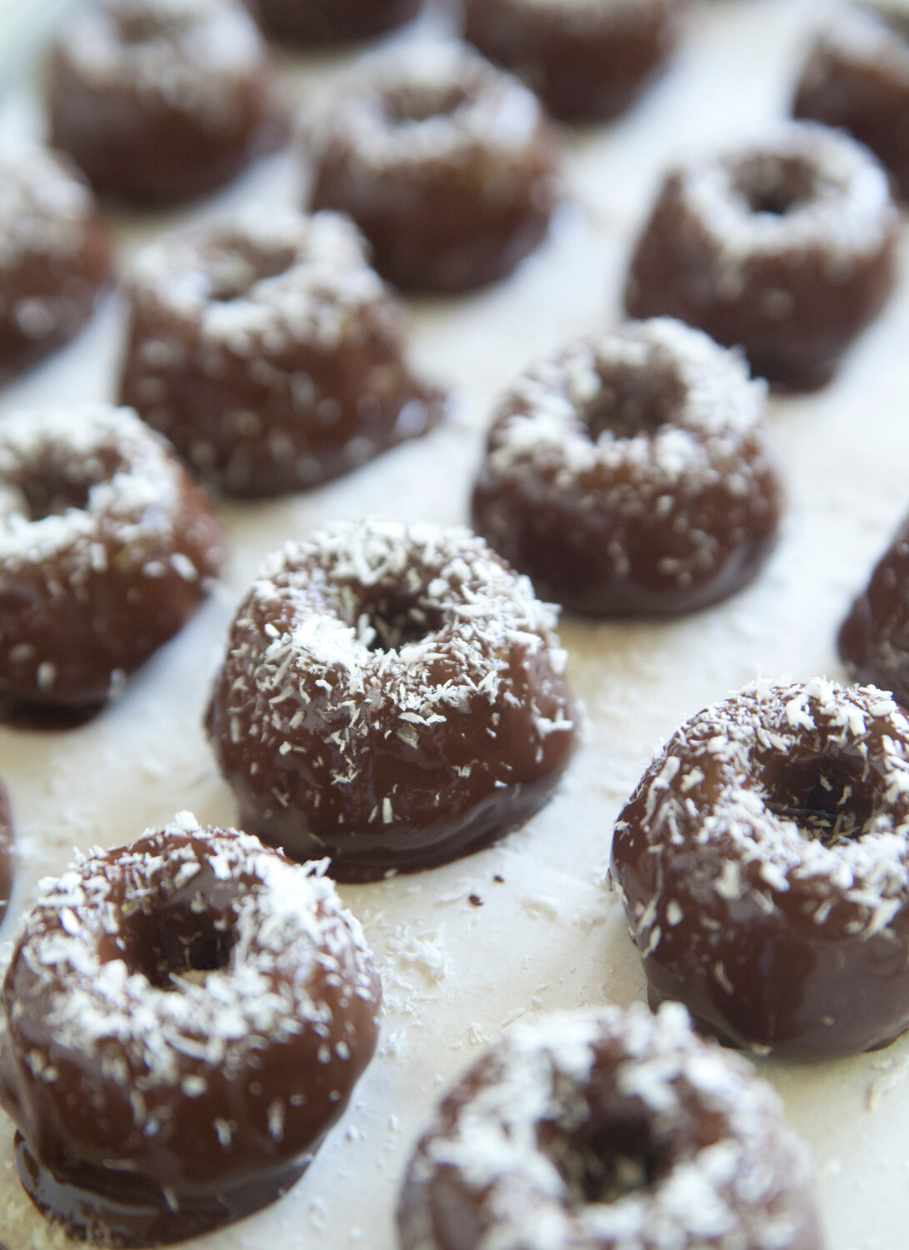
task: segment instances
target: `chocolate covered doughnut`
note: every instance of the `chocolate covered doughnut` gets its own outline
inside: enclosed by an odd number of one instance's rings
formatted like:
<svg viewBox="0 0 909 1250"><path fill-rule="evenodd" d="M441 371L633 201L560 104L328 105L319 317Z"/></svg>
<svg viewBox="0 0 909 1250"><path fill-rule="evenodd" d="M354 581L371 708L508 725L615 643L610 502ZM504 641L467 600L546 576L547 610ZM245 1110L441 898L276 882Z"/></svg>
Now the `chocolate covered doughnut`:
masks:
<svg viewBox="0 0 909 1250"><path fill-rule="evenodd" d="M487 1247L562 1250L822 1250L806 1152L785 1122L779 1099L745 1061L693 1036L683 1009L665 1004L654 1017L641 1006L557 1015L534 1023L518 1023L452 1088L417 1146L406 1176L398 1210L402 1250L480 1250Z"/></svg>
<svg viewBox="0 0 909 1250"><path fill-rule="evenodd" d="M793 110L796 117L815 120L845 130L870 148L892 175L901 199L909 200L909 20L905 6L876 0L865 0L858 4L849 4L831 15L809 53L798 84Z"/></svg>
<svg viewBox="0 0 909 1250"><path fill-rule="evenodd" d="M836 1057L886 1045L909 1027L909 721L890 696L873 687L845 687L817 678L804 685L757 684L694 717L677 732L649 769L618 819L613 843L612 874L650 985L651 1000L679 999L703 1026L732 1044L789 1059Z"/></svg>
<svg viewBox="0 0 909 1250"><path fill-rule="evenodd" d="M306 216L291 208L252 208L226 220L181 230L151 245L137 258L132 281L132 313L120 397L170 440L199 475L225 492L245 496L268 496L311 487L357 467L393 445L425 432L443 415L443 394L416 379L406 363L404 313L366 261L361 238L350 224L332 212Z"/></svg>
<svg viewBox="0 0 909 1250"><path fill-rule="evenodd" d="M14 869L13 864L13 844L14 838L9 801L2 783L0 783L0 922L5 915L7 904L11 893Z"/></svg>
<svg viewBox="0 0 909 1250"><path fill-rule="evenodd" d="M49 107L52 143L72 155L99 194L144 205L169 204L205 194L233 178L254 156L273 147L283 136L286 124L273 89L265 45L249 13L238 0L93 0L74 8L53 44L49 69Z"/></svg>
<svg viewBox="0 0 909 1250"><path fill-rule="evenodd" d="M499 403L473 499L473 524L503 557L532 578L539 593L577 611L600 616L677 613L700 607L739 589L756 575L775 542L781 504L781 490L765 424L765 387L749 380L744 361L698 332L668 318L627 325L595 339L578 341L532 365Z"/></svg>
<svg viewBox="0 0 909 1250"><path fill-rule="evenodd" d="M72 339L88 321L110 272L110 256L105 236L98 222L94 200L83 180L67 162L41 148L5 142L0 147L0 375L26 367Z"/></svg>
<svg viewBox="0 0 909 1250"><path fill-rule="evenodd" d="M626 285L625 302L631 316L670 315L699 327L721 343L744 348L754 373L789 389L811 390L828 382L848 346L879 312L894 286L897 213L891 200L887 176L870 152L844 134L811 123L788 123L755 142L681 163L668 175L635 252Z"/></svg>
<svg viewBox="0 0 909 1250"><path fill-rule="evenodd" d="M909 517L900 527L887 550L875 566L866 589L857 596L839 631L838 640L839 653L855 680L871 684L892 692L900 704L909 708Z"/></svg>
<svg viewBox="0 0 909 1250"><path fill-rule="evenodd" d="M359 925L341 905L320 864L295 865L247 834L200 828L190 813L180 813L171 825L128 846L84 856L56 882L49 882L19 936L0 996L5 1028L0 1041L0 1099L18 1127L16 1154L20 1178L33 1203L69 1235L109 1247L169 1245L240 1218L279 1197L302 1173L329 1128L340 1116L376 1045L380 983Z"/></svg>
<svg viewBox="0 0 909 1250"><path fill-rule="evenodd" d="M377 36L402 24L414 17L422 8L423 0L247 0L249 6L265 32L270 36L288 43L304 46L343 43Z"/></svg>
<svg viewBox="0 0 909 1250"><path fill-rule="evenodd" d="M0 701L71 709L100 704L121 687L124 679L179 630L204 599L225 558L225 534L206 497L163 441L129 411L99 405L16 413L0 418Z"/></svg>
<svg viewBox="0 0 909 1250"><path fill-rule="evenodd" d="M612 117L624 111L663 69L680 36L688 0L528 0L465 0L465 38L492 61L518 74L534 90L554 116L567 121L594 121Z"/></svg>
<svg viewBox="0 0 909 1250"><path fill-rule="evenodd" d="M312 126L309 142L314 167L311 205L349 213L368 239L378 273L404 290L459 292L504 278L544 238L558 195L559 146L556 132L533 95L522 85L463 45L418 43L378 60L351 83Z"/></svg>
<svg viewBox="0 0 909 1250"><path fill-rule="evenodd" d="M571 755L574 739L571 702L561 674L565 656L551 632L556 615L480 540L464 529L374 521L336 525L302 542L290 543L269 561L238 610L209 706L206 725L222 772L235 793L245 826L299 860L314 854L331 856L331 874L343 880L368 880L443 863L476 850L528 819L549 797Z"/></svg>

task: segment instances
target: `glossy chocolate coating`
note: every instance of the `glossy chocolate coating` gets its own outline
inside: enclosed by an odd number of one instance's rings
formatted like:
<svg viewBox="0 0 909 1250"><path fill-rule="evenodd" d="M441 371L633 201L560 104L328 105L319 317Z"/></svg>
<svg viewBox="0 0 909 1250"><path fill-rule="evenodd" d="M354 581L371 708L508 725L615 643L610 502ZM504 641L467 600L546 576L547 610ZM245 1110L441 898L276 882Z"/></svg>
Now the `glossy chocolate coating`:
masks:
<svg viewBox="0 0 909 1250"><path fill-rule="evenodd" d="M9 800L1 782L0 785L0 922L5 915L12 887L14 871L13 854L14 838Z"/></svg>
<svg viewBox="0 0 909 1250"><path fill-rule="evenodd" d="M53 144L71 155L100 195L143 205L174 204L209 192L233 178L254 156L274 148L286 135L286 119L274 93L265 46L247 10L234 0L94 0L75 10L53 44L48 72L50 125Z"/></svg>
<svg viewBox="0 0 909 1250"><path fill-rule="evenodd" d="M166 237L140 257L132 286L131 322L120 397L169 440L199 475L226 494L260 497L307 489L352 470L396 444L426 432L443 416L444 394L413 376L406 359L406 332L403 309L366 263L362 240L350 223L329 212L307 217L296 210L268 208Z"/></svg>
<svg viewBox="0 0 909 1250"><path fill-rule="evenodd" d="M610 335L573 344L531 366L499 404L472 501L473 525L506 560L531 577L540 596L593 616L662 615L691 611L737 591L757 574L775 544L782 493L766 427L764 386L749 381L743 362L696 331L666 318L622 327Z"/></svg>
<svg viewBox="0 0 909 1250"><path fill-rule="evenodd" d="M165 830L82 861L46 895L27 919L0 996L8 1024L0 1052L0 1098L18 1126L17 1161L25 1188L40 1210L74 1236L108 1246L151 1246L189 1238L247 1214L277 1197L297 1179L328 1129L339 1118L375 1047L381 987L358 925L342 908L330 883L241 833L200 829L186 812Z"/></svg>
<svg viewBox="0 0 909 1250"><path fill-rule="evenodd" d="M866 588L855 600L839 631L838 640L839 652L854 679L893 692L897 702L909 708L909 517L900 527L890 546L876 565Z"/></svg>
<svg viewBox="0 0 909 1250"><path fill-rule="evenodd" d="M44 149L0 149L0 256L0 376L30 366L74 337L91 318L98 296L110 277L110 257L107 239L98 222L93 197L82 178L68 161Z"/></svg>
<svg viewBox="0 0 909 1250"><path fill-rule="evenodd" d="M623 900L633 939L642 953L653 1002L668 998L682 1001L704 1028L728 1043L787 1059L827 1059L885 1046L909 1027L909 794L898 785L909 769L909 722L889 697L874 688L844 687L818 679L805 686L752 688L702 713L680 729L649 769L618 820L613 843L612 876Z"/></svg>
<svg viewBox="0 0 909 1250"><path fill-rule="evenodd" d="M0 512L0 694L5 703L77 708L102 704L153 652L177 632L201 604L225 560L226 537L208 499L167 446L129 411L99 406L11 414L0 421L0 479L4 505Z"/></svg>
<svg viewBox="0 0 909 1250"><path fill-rule="evenodd" d="M332 875L341 880L371 880L399 871L417 871L471 853L524 822L548 799L570 758L574 742L571 701L559 672L565 659L550 631L555 615L534 599L530 587L467 530L369 521L332 528L275 556L238 610L208 710L207 727L222 773L235 793L245 826L295 858L330 855Z"/></svg>
<svg viewBox="0 0 909 1250"><path fill-rule="evenodd" d="M342 43L372 38L411 20L422 8L423 0L248 0L249 6L267 35L287 43L303 46Z"/></svg>
<svg viewBox="0 0 909 1250"><path fill-rule="evenodd" d="M479 1250L480 1246L541 1246L540 1229L550 1250L698 1249L726 1245L746 1250L821 1250L822 1238L812 1194L806 1152L786 1124L778 1098L745 1061L693 1036L684 1010L666 1006L654 1017L640 1004L625 1012L612 1008L559 1015L531 1024L518 1024L464 1075L442 1102L430 1127L416 1146L397 1209L402 1250ZM733 1168L711 1169L710 1158L734 1158Z"/></svg>
<svg viewBox="0 0 909 1250"><path fill-rule="evenodd" d="M310 138L314 167L311 206L349 213L369 241L377 272L403 290L451 292L475 288L503 278L544 239L558 196L559 139L553 126L528 90L465 47L417 44L413 50L403 49L354 82Z"/></svg>
<svg viewBox="0 0 909 1250"><path fill-rule="evenodd" d="M888 3L871 3L852 5L834 13L809 54L799 82L793 107L795 117L814 120L845 130L869 147L893 176L901 200L909 200L909 27L905 12Z"/></svg>
<svg viewBox="0 0 909 1250"><path fill-rule="evenodd" d="M591 0L566 5L562 0L465 0L465 37L492 61L518 74L540 97L555 117L572 123L612 118L628 108L644 89L664 69L682 31L687 0L637 0L632 5L623 0Z"/></svg>
<svg viewBox="0 0 909 1250"><path fill-rule="evenodd" d="M807 122L779 128L766 142L680 166L668 175L633 257L625 292L626 310L635 318L669 314L704 330L719 343L744 348L753 373L787 389L811 390L828 383L846 349L882 308L894 285L897 215L890 199L885 175L869 152L841 134Z"/></svg>

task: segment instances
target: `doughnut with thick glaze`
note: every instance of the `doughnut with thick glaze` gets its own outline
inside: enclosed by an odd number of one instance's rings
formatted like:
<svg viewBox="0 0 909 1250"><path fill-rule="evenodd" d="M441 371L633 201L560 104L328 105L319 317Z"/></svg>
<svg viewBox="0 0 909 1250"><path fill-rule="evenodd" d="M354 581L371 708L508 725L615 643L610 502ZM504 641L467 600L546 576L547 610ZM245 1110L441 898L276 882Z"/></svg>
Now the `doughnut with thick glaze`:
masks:
<svg viewBox="0 0 909 1250"><path fill-rule="evenodd" d="M473 497L473 525L506 560L532 578L539 594L576 611L601 616L670 614L696 609L736 591L756 575L774 545L781 507L781 489L765 423L765 386L749 380L745 362L701 333L669 318L630 324L592 340L581 340L531 366L499 404Z"/></svg>
<svg viewBox="0 0 909 1250"><path fill-rule="evenodd" d="M695 1037L683 1008L667 1004L654 1017L642 1006L558 1015L533 1023L518 1023L467 1073L442 1102L433 1124L418 1144L405 1179L398 1210L402 1250L524 1250L543 1246L551 1250L732 1250L821 1250L822 1240L810 1185L811 1173L805 1150L786 1123L779 1099L745 1061Z"/></svg>
<svg viewBox="0 0 909 1250"><path fill-rule="evenodd" d="M460 45L417 43L373 62L312 123L309 141L314 167L311 205L349 213L368 239L377 271L403 290L452 292L479 287L507 276L544 238L557 200L560 146L555 128L532 93L509 74L495 68L472 50Z"/></svg>
<svg viewBox="0 0 909 1250"><path fill-rule="evenodd" d="M441 864L478 849L527 820L549 797L570 758L575 739L572 706L561 672L565 657L552 633L556 613L536 600L529 585L467 529L373 521L340 524L286 548L271 558L238 610L209 707L206 725L223 774L236 795L244 826L297 859L328 855L332 874L341 880L366 880Z"/></svg>
<svg viewBox="0 0 909 1250"><path fill-rule="evenodd" d="M870 152L847 135L813 123L791 121L755 141L681 163L667 177L634 254L625 290L626 309L633 317L674 316L704 330L721 344L743 347L754 373L780 386L798 390L813 390L830 380L844 352L880 311L894 286L898 213L891 199L887 175Z"/></svg>
<svg viewBox="0 0 909 1250"><path fill-rule="evenodd" d="M889 695L873 687L846 687L817 678L809 683L784 686L762 682L698 714L678 731L650 767L618 819L612 849L612 876L624 904L633 939L643 957L652 1000L681 1000L703 1026L730 1043L785 1059L830 1058L885 1046L909 1027L909 720Z"/></svg>
<svg viewBox="0 0 909 1250"><path fill-rule="evenodd" d="M107 1246L152 1246L189 1238L241 1217L277 1198L296 1180L344 1108L375 1047L381 986L359 924L342 907L320 864L296 865L247 834L200 828L190 813L180 813L171 825L126 847L91 852L45 889L18 939L0 996L5 1027L0 1044L0 1099L18 1126L17 1161L21 1179L34 1205L73 1236Z"/></svg>
<svg viewBox="0 0 909 1250"><path fill-rule="evenodd" d="M81 408L22 411L0 418L0 698L11 703L73 708L101 704L161 645L178 632L206 596L225 559L226 537L209 501L167 445L129 410L87 405Z"/></svg>
<svg viewBox="0 0 909 1250"><path fill-rule="evenodd" d="M354 469L395 444L423 433L439 420L445 407L443 393L416 380L405 359L405 323L402 309L366 261L362 239L351 224L332 212L306 216L294 209L254 208L223 220L177 232L154 243L137 258L133 272L131 324L120 397L166 437L204 480L228 494L264 497L309 488Z"/></svg>

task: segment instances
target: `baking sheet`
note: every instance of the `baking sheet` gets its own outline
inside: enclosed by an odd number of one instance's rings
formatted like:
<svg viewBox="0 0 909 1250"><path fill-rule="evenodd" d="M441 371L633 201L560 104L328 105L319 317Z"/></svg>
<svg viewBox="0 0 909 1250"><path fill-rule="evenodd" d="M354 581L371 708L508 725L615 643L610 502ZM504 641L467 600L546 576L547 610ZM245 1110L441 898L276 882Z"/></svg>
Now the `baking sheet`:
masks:
<svg viewBox="0 0 909 1250"><path fill-rule="evenodd" d="M597 624L565 617L560 632L570 655L568 678L586 700L585 738L558 797L526 827L497 847L433 872L340 891L363 922L383 970L386 1007L380 1052L308 1173L283 1201L238 1225L188 1244L203 1250L346 1250L393 1250L395 1193L412 1143L445 1085L518 1018L607 1000L624 1004L643 997L643 979L617 902L604 885L612 822L659 742L689 715L758 675L843 676L834 651L835 628L909 504L909 287L904 278L886 314L857 345L835 385L808 398L775 400L771 411L788 482L789 505L780 547L757 583L728 603L672 623ZM688 38L671 71L626 119L571 136L566 163L566 203L545 246L509 281L473 296L412 304L414 356L424 370L454 385L453 419L421 442L405 445L345 479L293 499L225 508L234 554L224 584L195 620L130 683L124 698L87 726L62 734L0 729L0 770L12 798L18 837L19 875L6 937L42 876L63 870L74 847L120 844L188 807L204 822L228 824L236 819L232 798L216 772L199 721L232 610L265 552L325 521L373 512L409 519L462 522L492 400L532 356L575 334L595 331L615 321L628 252L668 160L681 149L753 131L783 114L808 33L830 6L825 0L714 0L696 9ZM761 1063L814 1154L830 1250L896 1250L907 1243L909 1215L909 1038L880 1053L814 1067ZM0 396L0 411L47 402L114 398L123 306L112 298L82 338ZM53 1250L69 1244L34 1212L15 1180L9 1123L0 1115L0 1239L11 1250ZM295 198L301 174L287 157L270 160L192 215L257 198ZM283 67L301 103L356 58L345 54ZM0 105L0 125L40 132L40 116L29 87L14 84ZM113 220L123 254L187 213ZM0 64L45 15L0 12ZM444 19L430 13L423 26L443 28Z"/></svg>

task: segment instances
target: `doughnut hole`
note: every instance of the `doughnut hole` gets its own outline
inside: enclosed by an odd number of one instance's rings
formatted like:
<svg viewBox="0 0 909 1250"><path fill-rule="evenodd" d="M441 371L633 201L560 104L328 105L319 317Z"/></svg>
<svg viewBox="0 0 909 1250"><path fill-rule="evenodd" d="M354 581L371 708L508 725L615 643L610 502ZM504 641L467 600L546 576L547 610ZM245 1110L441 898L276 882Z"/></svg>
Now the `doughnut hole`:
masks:
<svg viewBox="0 0 909 1250"><path fill-rule="evenodd" d="M406 646L419 643L442 627L444 616L440 609L423 605L420 596L393 589L380 591L363 602L354 622L359 637L369 651L397 651Z"/></svg>
<svg viewBox="0 0 909 1250"><path fill-rule="evenodd" d="M818 174L808 160L801 157L758 156L741 163L733 174L733 186L735 191L745 202L751 213L784 217L798 210L816 198L818 191Z"/></svg>
<svg viewBox="0 0 909 1250"><path fill-rule="evenodd" d="M577 1212L590 1204L610 1204L632 1194L652 1191L670 1172L673 1160L668 1140L662 1140L649 1119L640 1108L617 1106L610 1109L606 1116L591 1116L578 1126L567 1127L563 1124L544 1121L537 1128L537 1145L557 1169L566 1187L565 1197L568 1208Z"/></svg>
<svg viewBox="0 0 909 1250"><path fill-rule="evenodd" d="M818 839L829 846L850 838L859 838L870 829L871 823L880 805L875 776L862 758L840 752L810 756L806 758L779 756L764 763L760 779L765 791L765 802L770 811L780 819L796 823L801 834L808 839Z"/></svg>
<svg viewBox="0 0 909 1250"><path fill-rule="evenodd" d="M387 92L383 102L384 114L392 126L405 126L409 124L418 124L436 118L449 118L469 101L469 93L462 84L443 83L439 84L402 85Z"/></svg>
<svg viewBox="0 0 909 1250"><path fill-rule="evenodd" d="M174 991L180 978L203 979L206 973L227 969L236 938L232 909L221 909L208 905L202 910L194 910L194 901L186 900L179 904L147 911L139 909L122 916L120 933L110 952L111 958L123 958L130 972L142 974L157 990Z"/></svg>
<svg viewBox="0 0 909 1250"><path fill-rule="evenodd" d="M259 281L279 276L287 271L297 260L296 250L292 248L257 248L240 239L233 239L221 247L215 247L210 258L206 274L209 284L208 297L213 301L227 303L245 298Z"/></svg>
<svg viewBox="0 0 909 1250"><path fill-rule="evenodd" d="M130 47L157 42L182 32L185 27L185 22L180 22L174 13L167 18L163 15L154 15L137 11L126 11L114 14L114 19L118 38L123 45Z"/></svg>
<svg viewBox="0 0 909 1250"><path fill-rule="evenodd" d="M45 447L17 479L11 479L10 486L18 495L17 506L30 522L38 522L50 516L64 515L69 510L85 510L89 507L91 489L103 481L107 481L124 468L122 458L114 448L99 448L83 459L77 460L51 447Z"/></svg>
<svg viewBox="0 0 909 1250"><path fill-rule="evenodd" d="M676 417L684 401L684 388L677 372L667 363L657 363L650 359L638 367L598 371L601 384L596 394L580 410L581 420L592 442L596 443L602 435L609 433L617 440L632 439L642 434L653 435Z"/></svg>

